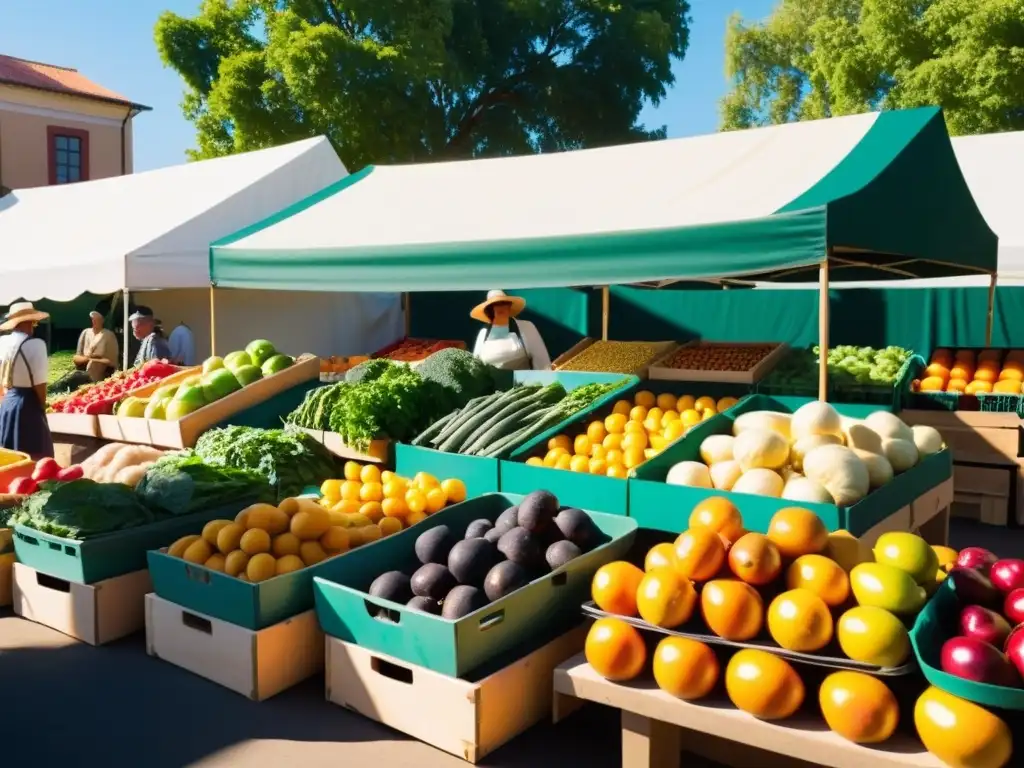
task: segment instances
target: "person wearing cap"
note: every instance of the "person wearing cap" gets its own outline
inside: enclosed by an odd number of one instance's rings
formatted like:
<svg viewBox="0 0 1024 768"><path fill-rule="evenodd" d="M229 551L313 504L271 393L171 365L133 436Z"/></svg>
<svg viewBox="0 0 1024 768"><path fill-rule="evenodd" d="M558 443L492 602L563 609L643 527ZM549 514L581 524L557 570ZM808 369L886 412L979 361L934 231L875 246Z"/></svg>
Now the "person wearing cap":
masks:
<svg viewBox="0 0 1024 768"><path fill-rule="evenodd" d="M172 330L168 338L169 347L171 352L171 361L178 365L190 367L196 365L195 339L191 329L182 321Z"/></svg>
<svg viewBox="0 0 1024 768"><path fill-rule="evenodd" d="M137 366L150 360L158 359L170 360L171 356L170 348L165 338L161 335L157 326L157 322L151 309L140 305L129 318L132 328L134 337L141 343L133 365Z"/></svg>
<svg viewBox="0 0 1024 768"><path fill-rule="evenodd" d="M31 302L19 302L11 305L0 326L0 332L11 332L0 340L0 390L2 394L0 401L0 447L29 454L35 459L54 456L53 443L45 412L46 393L49 368L47 349L45 341L32 337L35 327L50 316L46 313L35 309Z"/></svg>
<svg viewBox="0 0 1024 768"><path fill-rule="evenodd" d="M85 370L91 381L95 382L107 378L116 370L120 354L118 340L112 331L105 328L103 315L96 310L89 313L91 325L80 334L75 355L73 359L75 366L81 370Z"/></svg>
<svg viewBox="0 0 1024 768"><path fill-rule="evenodd" d="M523 298L509 295L500 290L488 291L486 300L471 310L471 317L489 326L479 331L474 348L474 355L488 364L507 370L550 370L551 363L548 351L535 325L528 321L517 319L527 305Z"/></svg>

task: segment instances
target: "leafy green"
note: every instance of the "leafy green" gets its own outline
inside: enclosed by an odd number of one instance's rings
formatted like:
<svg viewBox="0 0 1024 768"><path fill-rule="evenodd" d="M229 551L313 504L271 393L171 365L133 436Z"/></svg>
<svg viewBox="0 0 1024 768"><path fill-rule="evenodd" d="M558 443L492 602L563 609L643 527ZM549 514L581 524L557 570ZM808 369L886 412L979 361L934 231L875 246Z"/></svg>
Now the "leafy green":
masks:
<svg viewBox="0 0 1024 768"><path fill-rule="evenodd" d="M456 348L446 348L429 355L415 370L418 375L443 387L449 396L444 405L444 410L448 412L462 406L471 399L494 392L496 388L498 369L484 362L468 351Z"/></svg>
<svg viewBox="0 0 1024 768"><path fill-rule="evenodd" d="M151 466L135 490L137 494L150 508L172 515L179 515L216 508L235 501L276 502L276 493L262 474L245 469L211 466L192 452L166 455Z"/></svg>
<svg viewBox="0 0 1024 768"><path fill-rule="evenodd" d="M298 430L284 429L267 430L241 426L231 426L225 428L210 430L200 437L195 447L195 454L210 465L251 471L259 474L276 490L278 498L294 496L310 485L318 485L337 473L336 462L332 454L308 435Z"/></svg>
<svg viewBox="0 0 1024 768"><path fill-rule="evenodd" d="M44 533L71 539L80 540L153 522L157 519L154 514L127 485L119 484L102 484L86 479L63 483L45 482L38 492L30 496L10 515L9 524L27 526Z"/></svg>
<svg viewBox="0 0 1024 768"><path fill-rule="evenodd" d="M345 381L349 383L360 383L364 381L372 381L377 379L384 375L393 364L391 361L381 358L377 358L366 361L355 366L345 373Z"/></svg>

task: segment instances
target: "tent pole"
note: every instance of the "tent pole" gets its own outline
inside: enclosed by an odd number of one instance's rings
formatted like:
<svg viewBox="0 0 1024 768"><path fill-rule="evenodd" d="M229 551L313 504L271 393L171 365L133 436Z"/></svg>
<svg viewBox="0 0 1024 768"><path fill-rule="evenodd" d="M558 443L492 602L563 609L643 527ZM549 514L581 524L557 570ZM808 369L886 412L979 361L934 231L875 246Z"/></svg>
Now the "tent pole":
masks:
<svg viewBox="0 0 1024 768"><path fill-rule="evenodd" d="M829 259L831 255L831 248L829 248L826 255L826 260L820 265L819 286L819 373L818 399L823 402L827 402L828 371L827 362L829 343Z"/></svg>
<svg viewBox="0 0 1024 768"><path fill-rule="evenodd" d="M990 283L988 293L988 302L986 327L985 346L990 347L992 343L992 337L994 321L994 303L997 280L997 274L993 273L990 277Z"/></svg>
<svg viewBox="0 0 1024 768"><path fill-rule="evenodd" d="M411 331L411 297L409 292L402 293L402 303L404 319L404 337L409 338Z"/></svg>
<svg viewBox="0 0 1024 768"><path fill-rule="evenodd" d="M130 315L129 307L130 295L129 289L125 287L122 293L122 305L123 326L122 333L123 337L122 341L123 359L123 370L127 370L129 366L129 333L130 323L129 319Z"/></svg>
<svg viewBox="0 0 1024 768"><path fill-rule="evenodd" d="M211 282L210 291L210 332L211 356L216 355L215 306L215 286Z"/></svg>
<svg viewBox="0 0 1024 768"><path fill-rule="evenodd" d="M610 289L607 285L602 287L602 340L607 341L609 334L610 299Z"/></svg>

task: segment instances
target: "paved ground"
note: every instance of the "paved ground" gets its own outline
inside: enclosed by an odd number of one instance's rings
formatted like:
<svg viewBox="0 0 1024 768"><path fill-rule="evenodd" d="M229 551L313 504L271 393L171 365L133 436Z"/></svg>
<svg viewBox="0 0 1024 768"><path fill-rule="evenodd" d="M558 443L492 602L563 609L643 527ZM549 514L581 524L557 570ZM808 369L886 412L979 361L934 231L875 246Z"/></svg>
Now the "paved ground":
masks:
<svg viewBox="0 0 1024 768"><path fill-rule="evenodd" d="M321 766L451 768L466 763L324 701L323 681L314 679L267 702L255 703L167 663L147 657L140 635L103 648L91 648L45 628L0 611L0 732L5 733L2 764L18 768L28 766L73 768L101 764L107 768L179 768L185 766L229 766L233 768L275 768L290 765L317 768ZM511 768L535 768L574 764L597 768L619 766L618 713L591 705L556 728L544 723L487 758L483 764ZM1006 556L1024 556L1024 533L974 526L956 525L953 545L979 544Z"/></svg>

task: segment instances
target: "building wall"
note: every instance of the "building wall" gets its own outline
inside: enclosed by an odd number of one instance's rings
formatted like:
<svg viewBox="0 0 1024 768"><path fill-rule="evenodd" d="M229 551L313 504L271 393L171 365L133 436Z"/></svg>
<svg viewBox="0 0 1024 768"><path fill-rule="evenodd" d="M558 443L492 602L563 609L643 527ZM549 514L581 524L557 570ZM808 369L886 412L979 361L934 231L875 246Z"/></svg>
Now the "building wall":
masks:
<svg viewBox="0 0 1024 768"><path fill-rule="evenodd" d="M67 95L50 93L0 84L0 184L12 189L42 186L50 184L50 154L48 138L53 129L66 129L87 134L88 178L94 180L122 174L122 122L128 113L128 107L104 103ZM125 171L130 174L133 170L132 127L130 119L125 127Z"/></svg>

